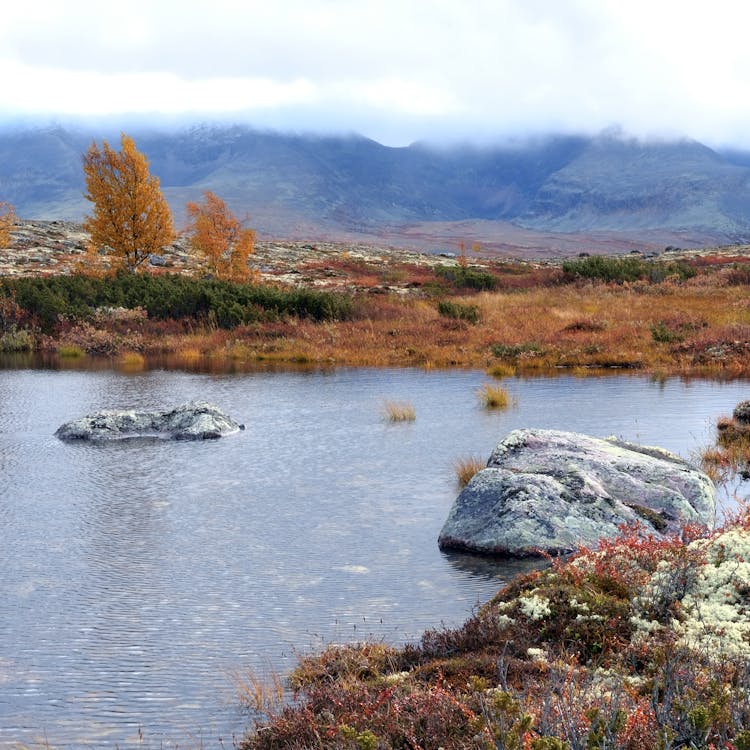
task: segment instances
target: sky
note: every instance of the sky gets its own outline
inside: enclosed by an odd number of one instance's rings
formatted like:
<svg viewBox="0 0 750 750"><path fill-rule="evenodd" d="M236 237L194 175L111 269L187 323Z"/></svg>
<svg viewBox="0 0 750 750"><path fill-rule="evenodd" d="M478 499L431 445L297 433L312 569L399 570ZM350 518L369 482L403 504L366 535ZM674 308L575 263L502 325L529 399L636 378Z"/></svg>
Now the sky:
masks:
<svg viewBox="0 0 750 750"><path fill-rule="evenodd" d="M743 0L381 0L121 0L29 0L4 4L0 17L0 121L141 121L167 123L225 121L295 132L359 133L389 145L406 145L414 141L489 141L564 132L593 133L616 126L629 135L653 138L693 137L710 145L750 147L750 4Z"/></svg>

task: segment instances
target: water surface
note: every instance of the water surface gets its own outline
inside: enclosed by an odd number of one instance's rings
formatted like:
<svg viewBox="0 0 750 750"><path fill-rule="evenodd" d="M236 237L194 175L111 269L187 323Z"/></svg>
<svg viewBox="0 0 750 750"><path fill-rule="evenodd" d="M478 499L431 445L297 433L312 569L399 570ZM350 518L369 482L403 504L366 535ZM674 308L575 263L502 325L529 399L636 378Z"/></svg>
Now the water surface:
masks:
<svg viewBox="0 0 750 750"><path fill-rule="evenodd" d="M238 706L232 673L289 668L297 651L369 636L397 643L415 639L426 627L461 623L476 604L487 600L520 566L439 552L435 540L456 493L452 462L470 454L486 457L508 430L522 426L575 430L662 446L689 458L711 440L715 419L749 395L748 383L652 381L642 377L550 378L506 381L516 405L504 412L481 410L475 392L488 378L477 372L340 370L330 373L191 374L159 371L131 374L29 370L0 370L0 747L48 742L54 747L131 746L142 731L147 747L215 745L242 733L250 718ZM126 441L105 445L63 444L52 435L60 423L103 407L163 408L196 398L214 401L248 428L238 435L207 443ZM380 415L385 399L410 401L418 416L413 424L387 424Z"/></svg>

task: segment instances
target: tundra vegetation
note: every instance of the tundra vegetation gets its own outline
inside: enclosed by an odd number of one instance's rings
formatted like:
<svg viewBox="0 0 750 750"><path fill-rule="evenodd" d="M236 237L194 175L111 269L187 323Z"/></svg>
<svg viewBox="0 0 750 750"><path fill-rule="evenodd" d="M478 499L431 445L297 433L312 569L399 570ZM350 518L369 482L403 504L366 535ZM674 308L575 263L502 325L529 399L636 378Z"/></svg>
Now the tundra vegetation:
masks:
<svg viewBox="0 0 750 750"><path fill-rule="evenodd" d="M750 512L746 508L717 531L687 525L679 536L657 541L637 526L565 560L555 559L548 568L516 578L460 627L427 630L419 642L398 648L379 643L332 645L316 655L303 656L288 680L294 700L262 705L255 727L239 746L244 750L320 748L427 748L531 750L647 750L687 748L749 750L750 741Z"/></svg>
<svg viewBox="0 0 750 750"><path fill-rule="evenodd" d="M659 376L676 375L732 378L750 375L750 266L731 256L699 257L679 262L694 272L665 273L658 261L637 261L645 269L637 281L593 277L576 265L560 266L484 261L476 273L489 274L497 281L493 291L467 289L462 273L448 281L440 265L419 267L398 262L375 265L342 256L326 260L326 270L340 282L333 288L263 283L263 275L245 282L205 277L200 270L179 274L162 267L141 266L141 273L110 272L104 280L82 273L46 277L0 278L0 322L3 350L53 349L72 344L91 354L115 355L127 350L141 353L145 358L193 349L206 364L217 369L264 361L334 365L450 367L473 366L500 375L569 371L576 373L612 368L644 371ZM604 259L599 265L607 269L618 259ZM400 291L387 291L396 282Z"/></svg>

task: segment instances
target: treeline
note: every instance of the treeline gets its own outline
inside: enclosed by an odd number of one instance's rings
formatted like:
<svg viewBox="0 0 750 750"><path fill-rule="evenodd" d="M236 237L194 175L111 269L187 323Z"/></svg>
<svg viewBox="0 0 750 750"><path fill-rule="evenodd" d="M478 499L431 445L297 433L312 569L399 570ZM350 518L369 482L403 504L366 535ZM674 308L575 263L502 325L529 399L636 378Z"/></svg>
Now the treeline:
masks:
<svg viewBox="0 0 750 750"><path fill-rule="evenodd" d="M86 319L102 308L143 308L150 318L158 320L190 318L215 324L223 328L256 322L272 321L286 317L297 317L320 321L344 320L352 317L354 309L353 300L344 294L304 289L282 289L266 285L253 285L217 280L204 280L170 274L156 275L121 272L112 277L96 278L80 275L34 278L5 278L0 281L0 298L12 299L43 331L50 332L62 317Z"/></svg>

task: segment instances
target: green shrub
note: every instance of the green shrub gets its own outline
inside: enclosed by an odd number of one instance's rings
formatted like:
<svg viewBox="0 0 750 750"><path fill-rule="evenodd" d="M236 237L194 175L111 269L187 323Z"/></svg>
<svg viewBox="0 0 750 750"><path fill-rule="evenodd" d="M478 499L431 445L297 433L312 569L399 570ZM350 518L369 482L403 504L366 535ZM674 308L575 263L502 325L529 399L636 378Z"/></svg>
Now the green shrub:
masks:
<svg viewBox="0 0 750 750"><path fill-rule="evenodd" d="M686 263L679 261L666 262L645 260L639 257L614 257L598 255L594 255L583 258L564 261L562 266L564 273L575 277L619 283L636 281L642 278L653 283L658 283L670 277L676 277L682 281L696 275L695 269Z"/></svg>
<svg viewBox="0 0 750 750"><path fill-rule="evenodd" d="M12 328L1 335L0 336L0 352L4 353L30 351L33 349L34 340L32 335L28 330Z"/></svg>
<svg viewBox="0 0 750 750"><path fill-rule="evenodd" d="M440 315L446 317L459 320L463 320L472 324L476 324L479 320L479 313L477 305L467 305L455 302L445 300L439 302L437 308Z"/></svg>
<svg viewBox="0 0 750 750"><path fill-rule="evenodd" d="M650 330L653 341L660 343L674 343L682 341L684 337L681 333L671 330L663 321L659 321L650 325Z"/></svg>
<svg viewBox="0 0 750 750"><path fill-rule="evenodd" d="M512 345L499 343L491 346L491 351L494 356L501 359L515 359L524 354L532 356L540 356L545 352L539 345L532 343L527 343Z"/></svg>
<svg viewBox="0 0 750 750"><path fill-rule="evenodd" d="M50 331L61 316L84 320L102 307L143 308L151 319L159 320L189 318L210 320L220 327L228 328L261 320L274 320L286 317L298 317L321 321L349 319L353 314L353 300L345 294L305 289L282 289L270 286L242 284L225 281L194 279L172 274L158 275L121 273L111 278L97 279L79 275L38 278L7 279L0 282L0 298L14 298L19 307L32 317L43 330Z"/></svg>
<svg viewBox="0 0 750 750"><path fill-rule="evenodd" d="M498 279L488 272L465 266L456 265L458 266L438 266L435 270L436 274L457 289L468 289L476 291L491 291L496 289L498 285Z"/></svg>

